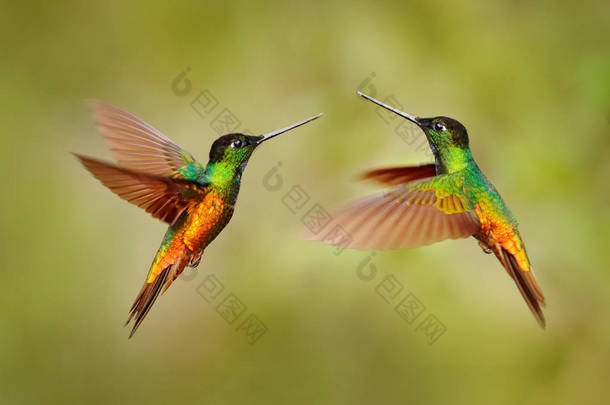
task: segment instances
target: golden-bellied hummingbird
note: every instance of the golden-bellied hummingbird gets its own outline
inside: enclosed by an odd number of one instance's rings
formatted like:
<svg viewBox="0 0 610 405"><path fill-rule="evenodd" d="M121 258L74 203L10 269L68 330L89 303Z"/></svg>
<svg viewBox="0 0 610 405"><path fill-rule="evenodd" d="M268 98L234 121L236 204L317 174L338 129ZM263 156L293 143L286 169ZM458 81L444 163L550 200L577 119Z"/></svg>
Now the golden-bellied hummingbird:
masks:
<svg viewBox="0 0 610 405"><path fill-rule="evenodd" d="M347 247L366 249L394 249L413 248L450 238L454 239L474 236L486 253L494 253L516 285L540 325L545 328L545 320L541 307L545 306L544 296L534 276L516 220L493 185L480 170L471 153L467 131L463 125L454 119L442 116L427 118L414 117L359 92L360 96L414 123L423 130L435 158L435 163L415 166L384 168L367 172L363 177L393 187L386 192L364 199L338 212L333 219L352 237Z"/></svg>
<svg viewBox="0 0 610 405"><path fill-rule="evenodd" d="M80 155L75 155L93 175L121 198L142 208L154 217L170 224L151 266L143 286L132 305L126 325L135 317L135 322L129 337L134 334L160 293L164 292L182 272L186 266L196 267L199 263L204 250L226 226L232 217L240 186L243 171L254 150L269 139L319 118L320 114L282 129L260 136L251 136L239 133L233 133L222 136L213 142L209 155L209 162L204 166L191 155L157 130L137 117L115 106L99 101L92 101L92 107L97 126L119 164L115 165Z"/></svg>

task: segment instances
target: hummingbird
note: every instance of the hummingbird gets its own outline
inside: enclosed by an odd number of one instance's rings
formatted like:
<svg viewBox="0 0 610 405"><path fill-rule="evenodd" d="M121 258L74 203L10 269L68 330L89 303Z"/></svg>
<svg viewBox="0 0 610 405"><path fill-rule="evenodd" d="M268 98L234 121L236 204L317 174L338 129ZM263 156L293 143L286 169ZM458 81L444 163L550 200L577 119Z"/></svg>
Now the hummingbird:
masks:
<svg viewBox="0 0 610 405"><path fill-rule="evenodd" d="M447 239L475 237L485 253L494 253L508 274L515 282L521 294L541 327L545 328L545 320L541 307L545 307L545 299L533 273L524 243L518 229L517 221L494 186L483 173L473 158L466 128L457 120L443 116L421 118L407 114L358 91L358 95L414 123L424 132L434 156L435 163L413 166L385 168L369 171L363 174L363 178L392 187L386 191L357 202L338 212L333 220L344 229L352 240L343 247L366 249L393 249L414 248Z"/></svg>
<svg viewBox="0 0 610 405"><path fill-rule="evenodd" d="M92 101L91 105L97 126L118 164L107 163L93 158L75 154L88 171L102 183L121 198L143 209L154 217L169 225L151 265L145 281L130 310L126 325L135 318L129 338L135 333L156 300L183 271L186 266L197 267L205 249L227 225L233 215L242 179L243 172L254 150L269 139L319 118L320 114L289 126L260 136L232 133L219 137L212 144L207 165L203 165L190 154L153 127L134 115L115 106L99 101Z"/></svg>

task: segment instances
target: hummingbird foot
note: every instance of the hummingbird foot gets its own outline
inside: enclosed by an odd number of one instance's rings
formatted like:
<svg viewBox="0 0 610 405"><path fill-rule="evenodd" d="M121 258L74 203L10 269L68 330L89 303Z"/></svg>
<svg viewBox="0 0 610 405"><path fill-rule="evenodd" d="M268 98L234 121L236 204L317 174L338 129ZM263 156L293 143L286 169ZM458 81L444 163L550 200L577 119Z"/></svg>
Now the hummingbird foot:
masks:
<svg viewBox="0 0 610 405"><path fill-rule="evenodd" d="M483 242L481 241L479 241L479 245L482 249L484 253L489 254L493 253L492 249Z"/></svg>
<svg viewBox="0 0 610 405"><path fill-rule="evenodd" d="M199 251L201 252L196 253L192 256L191 257L188 264L188 267L195 268L200 264L203 252L203 250Z"/></svg>

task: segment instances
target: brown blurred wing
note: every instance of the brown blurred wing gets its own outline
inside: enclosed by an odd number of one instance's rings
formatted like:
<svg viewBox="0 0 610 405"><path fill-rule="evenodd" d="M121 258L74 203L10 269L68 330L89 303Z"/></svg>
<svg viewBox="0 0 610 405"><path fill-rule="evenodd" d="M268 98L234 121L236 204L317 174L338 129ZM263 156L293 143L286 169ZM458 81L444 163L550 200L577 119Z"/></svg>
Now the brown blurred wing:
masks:
<svg viewBox="0 0 610 405"><path fill-rule="evenodd" d="M394 186L421 179L436 176L436 169L435 164L427 164L418 166L396 167L378 169L366 172L362 175L362 179L375 181L387 185Z"/></svg>
<svg viewBox="0 0 610 405"><path fill-rule="evenodd" d="M434 190L411 189L405 186L401 186L391 191L365 199L350 206L335 215L333 221L334 226L340 225L349 236L350 242L345 242L344 247L364 249L393 249L412 248L447 239L453 239L471 236L479 230L480 224L474 211L468 210L462 197L446 193L441 199ZM322 238L322 242L333 243Z"/></svg>
<svg viewBox="0 0 610 405"><path fill-rule="evenodd" d="M153 127L137 117L117 107L97 100L90 102L98 128L120 166L134 170L160 176L176 175L176 170L186 164L195 162L193 156L181 148Z"/></svg>
<svg viewBox="0 0 610 405"><path fill-rule="evenodd" d="M186 206L187 202L185 196L188 192L194 195L198 193L205 194L205 189L196 185L173 180L169 178L147 174L116 166L87 157L76 154L76 156L81 162L95 177L116 194L123 199L144 209L154 217L171 224Z"/></svg>

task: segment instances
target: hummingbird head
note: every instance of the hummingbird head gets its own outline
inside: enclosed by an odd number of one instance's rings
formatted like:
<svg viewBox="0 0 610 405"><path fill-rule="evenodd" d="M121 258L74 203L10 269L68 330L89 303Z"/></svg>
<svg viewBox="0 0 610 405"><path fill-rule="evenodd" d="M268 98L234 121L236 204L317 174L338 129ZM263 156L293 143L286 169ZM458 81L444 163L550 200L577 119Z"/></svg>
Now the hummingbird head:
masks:
<svg viewBox="0 0 610 405"><path fill-rule="evenodd" d="M467 130L461 123L454 119L443 116L439 116L431 118L426 118L416 117L403 112L368 96L358 91L358 95L384 108L389 110L414 123L422 129L426 136L431 149L435 157L437 165L437 171L446 172L461 170L464 166L472 161L472 157L469 146L469 140Z"/></svg>
<svg viewBox="0 0 610 405"><path fill-rule="evenodd" d="M420 118L418 117L411 121L415 123L424 131L432 149L436 153L450 152L451 148L456 148L464 150L469 150L469 142L467 130L461 123L454 119L442 116L430 118Z"/></svg>
<svg viewBox="0 0 610 405"><path fill-rule="evenodd" d="M226 179L232 178L231 174L241 174L254 150L264 142L276 136L305 124L322 116L322 113L318 115L273 132L258 136L254 136L238 133L227 134L214 141L210 150L209 161L208 165L210 173L213 177L220 177Z"/></svg>
<svg viewBox="0 0 610 405"><path fill-rule="evenodd" d="M210 150L209 160L211 164L219 163L222 162L234 167L239 167L243 163L248 161L254 150L259 144L259 138L261 137L247 135L239 133L232 133L222 136L214 141Z"/></svg>

